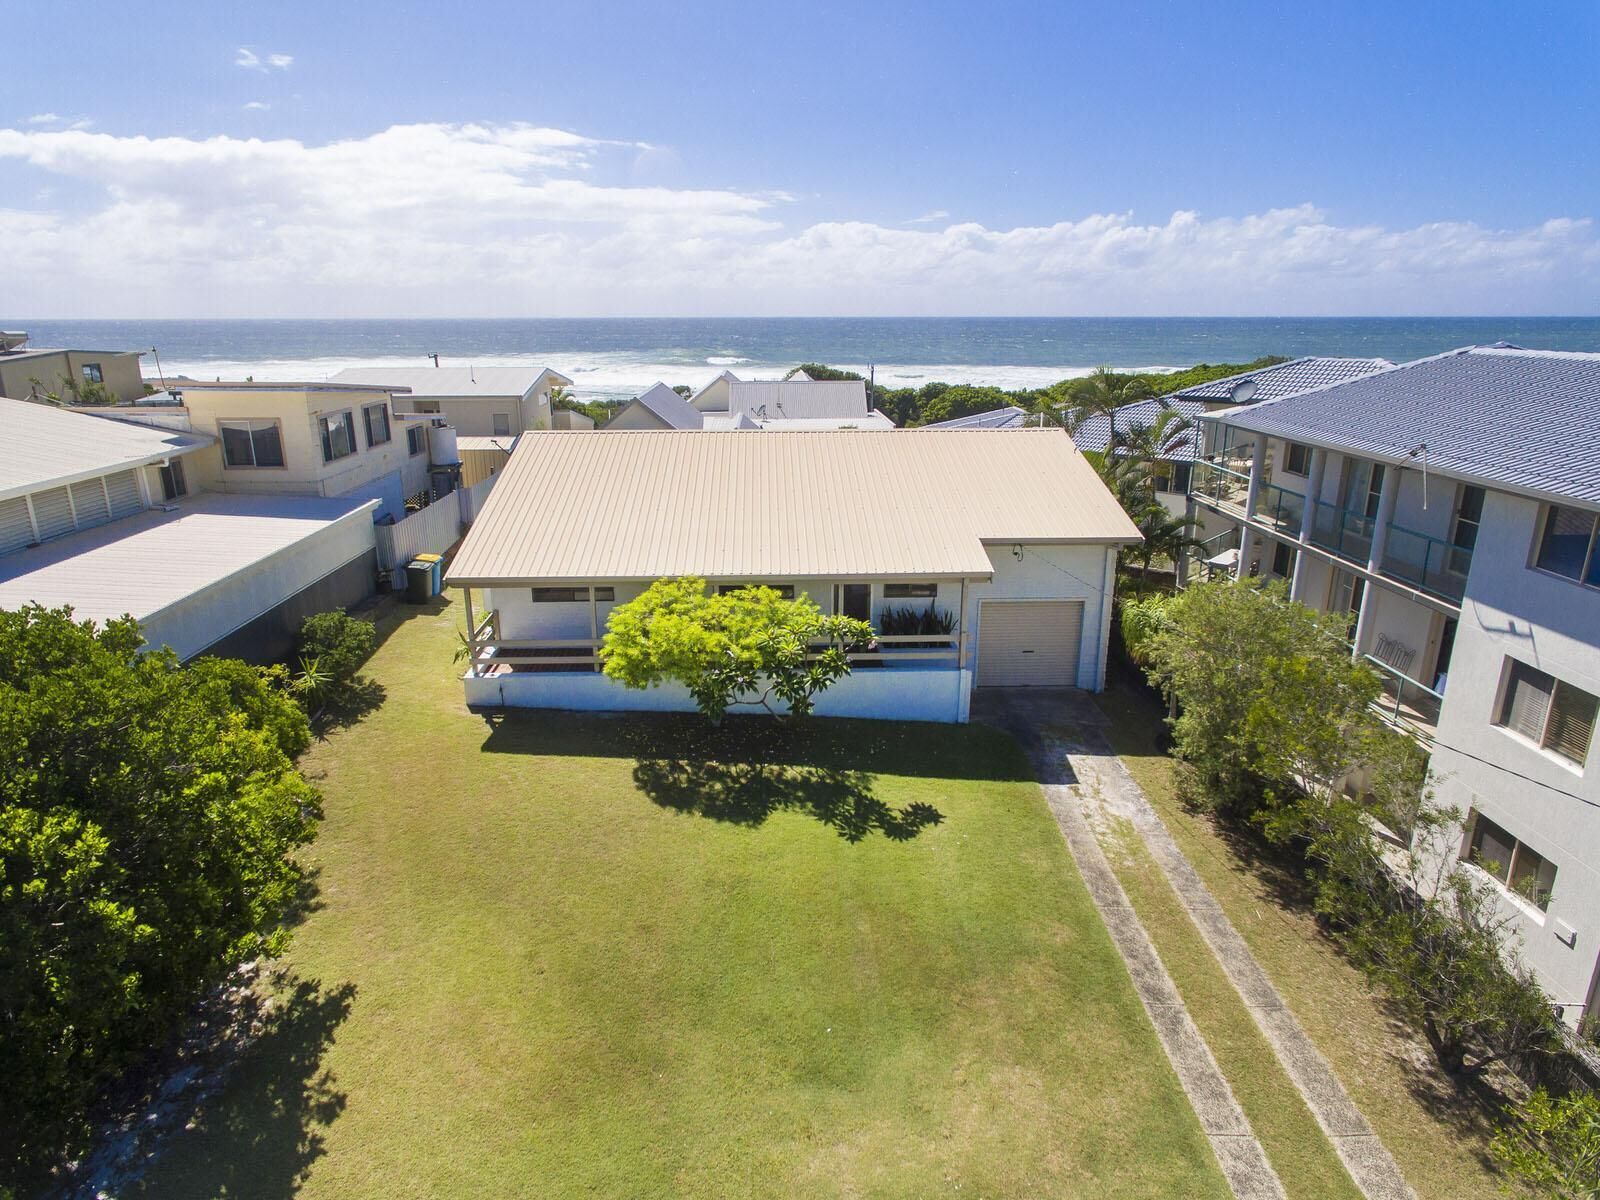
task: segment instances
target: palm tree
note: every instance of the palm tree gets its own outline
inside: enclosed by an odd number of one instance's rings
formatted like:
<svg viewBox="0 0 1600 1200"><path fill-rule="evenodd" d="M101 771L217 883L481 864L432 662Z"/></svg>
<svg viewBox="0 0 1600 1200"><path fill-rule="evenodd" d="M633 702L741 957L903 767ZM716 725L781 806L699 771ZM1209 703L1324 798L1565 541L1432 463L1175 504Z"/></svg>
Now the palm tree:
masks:
<svg viewBox="0 0 1600 1200"><path fill-rule="evenodd" d="M1150 480L1152 492L1154 487L1155 464L1183 447L1195 429L1194 423L1175 408L1163 406L1152 423L1141 425L1134 425L1120 432L1114 430L1108 452L1120 458L1130 459L1140 464Z"/></svg>
<svg viewBox="0 0 1600 1200"><path fill-rule="evenodd" d="M1091 416L1105 414L1111 425L1111 436L1107 446L1115 443L1117 433L1115 419L1116 408L1149 398L1152 394L1150 386L1143 377L1118 375L1107 366L1099 366L1088 376L1074 382L1067 390L1067 398L1071 406L1068 422L1069 430L1076 428Z"/></svg>
<svg viewBox="0 0 1600 1200"><path fill-rule="evenodd" d="M1177 564L1183 553L1202 544L1191 532L1192 528L1190 521L1186 516L1174 515L1158 501L1153 501L1134 517L1135 523L1144 540L1124 551L1127 558L1139 564L1140 572L1138 590L1142 592L1154 559L1160 557Z"/></svg>

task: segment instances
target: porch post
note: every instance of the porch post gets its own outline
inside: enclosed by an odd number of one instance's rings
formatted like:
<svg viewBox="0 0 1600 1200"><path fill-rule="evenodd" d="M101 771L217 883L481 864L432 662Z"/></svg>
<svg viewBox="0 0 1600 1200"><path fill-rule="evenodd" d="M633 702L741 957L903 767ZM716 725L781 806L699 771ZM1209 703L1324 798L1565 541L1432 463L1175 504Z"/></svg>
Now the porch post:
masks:
<svg viewBox="0 0 1600 1200"><path fill-rule="evenodd" d="M1402 468L1386 464L1379 499L1379 505L1371 542L1368 570L1374 574L1380 573L1382 557L1386 548L1388 529L1395 510Z"/></svg>
<svg viewBox="0 0 1600 1200"><path fill-rule="evenodd" d="M1245 578L1251 548L1254 542L1251 526L1251 520L1263 485L1267 450L1267 436L1258 433L1255 445L1255 454L1251 461L1244 507L1244 520L1241 529L1240 555L1235 568L1235 578Z"/></svg>
<svg viewBox="0 0 1600 1200"><path fill-rule="evenodd" d="M465 614L467 629L467 638L469 645L469 674L475 674L477 666L476 630L471 587L463 587Z"/></svg>
<svg viewBox="0 0 1600 1200"><path fill-rule="evenodd" d="M1291 586L1291 599L1300 600L1305 558L1304 547L1310 543L1326 468L1327 450L1316 446L1313 450L1299 540L1301 549L1297 550Z"/></svg>
<svg viewBox="0 0 1600 1200"><path fill-rule="evenodd" d="M967 652L967 579L962 577L960 591L960 609L958 617L958 670L966 670Z"/></svg>
<svg viewBox="0 0 1600 1200"><path fill-rule="evenodd" d="M591 584L588 589L589 601L591 636L591 641L597 644L599 640L596 590L595 586ZM601 669L598 659L597 646L591 646L591 652L595 657L595 661L592 665L594 671L598 673Z"/></svg>

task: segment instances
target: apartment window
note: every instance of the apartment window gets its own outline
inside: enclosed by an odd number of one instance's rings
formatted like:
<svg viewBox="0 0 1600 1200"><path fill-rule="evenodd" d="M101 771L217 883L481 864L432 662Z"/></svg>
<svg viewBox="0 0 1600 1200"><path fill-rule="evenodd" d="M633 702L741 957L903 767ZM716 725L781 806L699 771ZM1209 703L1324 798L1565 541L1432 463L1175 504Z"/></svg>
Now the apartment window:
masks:
<svg viewBox="0 0 1600 1200"><path fill-rule="evenodd" d="M1579 766L1585 763L1600 703L1600 699L1517 660L1508 660L1510 667L1498 723Z"/></svg>
<svg viewBox="0 0 1600 1200"><path fill-rule="evenodd" d="M1475 814L1465 858L1513 891L1542 909L1547 911L1553 892L1556 875L1556 867L1542 856L1519 841L1501 826L1480 814Z"/></svg>
<svg viewBox="0 0 1600 1200"><path fill-rule="evenodd" d="M417 424L412 424L407 427L407 444L410 455L415 456L424 453L427 448L427 438L425 428Z"/></svg>
<svg viewBox="0 0 1600 1200"><path fill-rule="evenodd" d="M185 495L187 491L183 465L179 459L173 458L167 465L160 468L159 473L162 485L164 499L169 501Z"/></svg>
<svg viewBox="0 0 1600 1200"><path fill-rule="evenodd" d="M362 409L367 443L369 448L389 442L391 438L390 418L387 404L380 403L366 406Z"/></svg>
<svg viewBox="0 0 1600 1200"><path fill-rule="evenodd" d="M1481 522L1485 495L1484 488L1469 485L1463 487L1458 500L1452 533L1452 545L1468 551L1474 549Z"/></svg>
<svg viewBox="0 0 1600 1200"><path fill-rule="evenodd" d="M83 377L86 382L94 384L103 383L103 371L100 363L84 363L81 368Z"/></svg>
<svg viewBox="0 0 1600 1200"><path fill-rule="evenodd" d="M727 594L751 588L764 587L776 591L784 599L793 599L795 594L794 585L785 583L750 583L746 584L727 584L719 585L718 590L719 594Z"/></svg>
<svg viewBox="0 0 1600 1200"><path fill-rule="evenodd" d="M1600 586L1600 554L1596 553L1596 529L1600 519L1595 514L1553 505L1547 508L1535 562L1540 569L1593 586Z"/></svg>
<svg viewBox="0 0 1600 1200"><path fill-rule="evenodd" d="M354 454L357 450L353 415L349 410L319 417L318 421L325 463L330 463Z"/></svg>
<svg viewBox="0 0 1600 1200"><path fill-rule="evenodd" d="M493 413L492 418L492 432L494 436L509 436L511 429L510 416L504 413Z"/></svg>
<svg viewBox="0 0 1600 1200"><path fill-rule="evenodd" d="M1293 552L1290 546L1285 543L1277 542L1274 547L1272 570L1275 576L1286 579L1291 576L1293 568Z"/></svg>
<svg viewBox="0 0 1600 1200"><path fill-rule="evenodd" d="M937 584L933 582L924 583L890 583L884 585L883 594L885 599L934 598L937 594Z"/></svg>
<svg viewBox="0 0 1600 1200"><path fill-rule="evenodd" d="M586 587L536 587L531 590L533 603L555 603L588 602L590 589ZM593 589L596 602L614 602L614 588L610 586L598 586Z"/></svg>
<svg viewBox="0 0 1600 1200"><path fill-rule="evenodd" d="M276 420L224 420L217 422L223 445L225 466L233 468L283 467L285 463L280 429Z"/></svg>
<svg viewBox="0 0 1600 1200"><path fill-rule="evenodd" d="M1311 456L1312 452L1310 447L1302 444L1290 442L1286 444L1284 468L1286 472L1302 476L1308 476L1310 472Z"/></svg>
<svg viewBox="0 0 1600 1200"><path fill-rule="evenodd" d="M1181 495L1187 495L1190 488L1192 464L1188 462L1173 462L1172 467L1172 492Z"/></svg>

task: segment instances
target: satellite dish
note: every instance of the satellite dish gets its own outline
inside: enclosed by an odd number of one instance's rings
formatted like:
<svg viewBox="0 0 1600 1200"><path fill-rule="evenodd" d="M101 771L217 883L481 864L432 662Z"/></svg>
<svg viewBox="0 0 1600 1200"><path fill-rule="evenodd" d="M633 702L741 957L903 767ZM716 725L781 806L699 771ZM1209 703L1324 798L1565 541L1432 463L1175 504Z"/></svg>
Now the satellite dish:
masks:
<svg viewBox="0 0 1600 1200"><path fill-rule="evenodd" d="M1249 403L1257 394L1258 386L1254 378L1245 378L1231 386L1229 390L1229 400L1234 403L1241 404Z"/></svg>

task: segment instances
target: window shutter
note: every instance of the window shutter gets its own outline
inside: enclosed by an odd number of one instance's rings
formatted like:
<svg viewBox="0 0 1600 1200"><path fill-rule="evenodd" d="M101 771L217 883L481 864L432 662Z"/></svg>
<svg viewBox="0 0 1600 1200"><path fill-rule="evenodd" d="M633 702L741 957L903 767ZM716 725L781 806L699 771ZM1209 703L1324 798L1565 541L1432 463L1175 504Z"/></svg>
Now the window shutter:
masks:
<svg viewBox="0 0 1600 1200"><path fill-rule="evenodd" d="M19 496L0 502L0 554L8 553L25 547L33 542L34 536L25 497Z"/></svg>
<svg viewBox="0 0 1600 1200"><path fill-rule="evenodd" d="M71 504L65 486L34 493L31 496L40 539L45 540L71 532L74 528Z"/></svg>
<svg viewBox="0 0 1600 1200"><path fill-rule="evenodd" d="M1514 664L1507 698L1504 725L1536 742L1542 741L1554 683L1551 677L1519 662Z"/></svg>
<svg viewBox="0 0 1600 1200"><path fill-rule="evenodd" d="M1546 742L1548 748L1580 764L1585 761L1595 725L1597 707L1600 703L1595 697L1575 688L1557 683L1551 703Z"/></svg>
<svg viewBox="0 0 1600 1200"><path fill-rule="evenodd" d="M77 519L77 527L81 529L104 523L109 520L111 515L104 488L99 477L71 484L71 496Z"/></svg>
<svg viewBox="0 0 1600 1200"><path fill-rule="evenodd" d="M142 507L142 498L136 474L132 469L104 477L106 488L110 498L112 517L123 517L138 512Z"/></svg>

